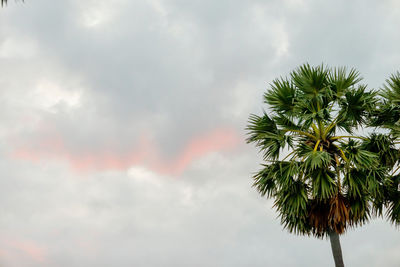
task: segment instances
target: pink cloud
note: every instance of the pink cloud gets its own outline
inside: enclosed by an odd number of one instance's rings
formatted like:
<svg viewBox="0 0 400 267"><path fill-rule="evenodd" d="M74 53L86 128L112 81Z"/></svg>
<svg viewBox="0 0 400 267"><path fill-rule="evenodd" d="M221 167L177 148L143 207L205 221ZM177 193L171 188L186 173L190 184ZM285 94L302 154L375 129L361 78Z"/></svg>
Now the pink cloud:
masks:
<svg viewBox="0 0 400 267"><path fill-rule="evenodd" d="M26 259L32 260L39 263L43 263L47 262L45 249L34 242L30 240L22 240L11 239L7 240L2 240L1 243L0 255L4 258L11 262L15 262L21 257L28 258Z"/></svg>
<svg viewBox="0 0 400 267"><path fill-rule="evenodd" d="M95 152L90 150L78 152L71 150L61 136L54 132L36 141L17 147L12 154L14 158L37 162L52 159L68 162L73 169L81 172L111 170L124 170L137 165L144 166L158 173L173 175L179 175L195 160L200 158L212 152L226 151L234 148L239 144L240 140L239 136L234 130L227 128L219 128L195 137L191 138L177 155L171 157L163 155L153 140L144 135L129 152L125 153L111 149L99 148Z"/></svg>
<svg viewBox="0 0 400 267"><path fill-rule="evenodd" d="M233 148L238 144L239 140L238 136L234 131L226 129L217 129L201 136L197 136L191 139L184 148L178 156L169 162L165 160L160 161L156 168L161 172L178 174L182 172L195 160L199 158L212 152L222 151L229 150Z"/></svg>

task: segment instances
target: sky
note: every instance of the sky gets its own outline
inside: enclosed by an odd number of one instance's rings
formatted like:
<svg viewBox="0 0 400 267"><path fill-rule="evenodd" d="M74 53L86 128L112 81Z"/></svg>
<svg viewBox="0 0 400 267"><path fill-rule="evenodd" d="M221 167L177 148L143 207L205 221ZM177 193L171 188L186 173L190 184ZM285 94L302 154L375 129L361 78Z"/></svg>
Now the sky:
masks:
<svg viewBox="0 0 400 267"><path fill-rule="evenodd" d="M394 0L370 1L240 0L62 0L35 0L11 1L0 13L0 267L40 266L61 267L114 266L175 267L309 266L334 266L329 241L293 235L283 229L270 200L261 197L252 186L251 176L260 168L262 157L253 146L246 144L246 125L250 113L260 114L263 109L262 96L273 79L287 74L301 64L345 66L359 70L369 88L379 89L388 76L400 69L400 3ZM344 259L347 266L400 266L400 231L383 219L373 219L368 225L348 231L341 239Z"/></svg>

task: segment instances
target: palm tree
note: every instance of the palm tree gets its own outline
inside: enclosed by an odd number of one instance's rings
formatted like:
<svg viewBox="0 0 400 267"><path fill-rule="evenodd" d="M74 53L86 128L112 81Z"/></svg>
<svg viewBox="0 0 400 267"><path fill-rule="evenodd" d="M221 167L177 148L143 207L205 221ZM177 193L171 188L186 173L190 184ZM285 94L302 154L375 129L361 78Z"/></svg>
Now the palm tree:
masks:
<svg viewBox="0 0 400 267"><path fill-rule="evenodd" d="M248 143L254 143L263 154L265 162L260 170L254 176L254 185L261 195L274 199L274 207L279 214L282 225L292 233L322 238L329 237L336 266L344 266L339 238L348 228L362 225L368 221L374 209L373 203L380 190L376 195L371 192L385 182L385 168L379 166L379 156L373 150L382 136L377 134L365 136L355 133L360 129L366 128L368 116L373 109L377 100L375 92L367 91L366 86L359 84L361 80L358 72L352 68L348 73L345 68L327 68L322 65L315 67L305 64L290 73L290 77L276 79L270 84L271 88L264 94L264 101L270 109L261 115L250 115L248 127Z"/></svg>
<svg viewBox="0 0 400 267"><path fill-rule="evenodd" d="M400 144L400 72L397 72L387 79L380 93L381 98L376 108L371 114L371 125L387 131L385 135L381 134L381 139L376 143L380 146L376 148L380 157L380 165L386 167L388 172L386 183L382 184L377 190L376 198L374 202L375 209L378 215L382 216L384 210L386 211L385 215L389 221L396 225L400 225L400 150L396 148L396 144Z"/></svg>

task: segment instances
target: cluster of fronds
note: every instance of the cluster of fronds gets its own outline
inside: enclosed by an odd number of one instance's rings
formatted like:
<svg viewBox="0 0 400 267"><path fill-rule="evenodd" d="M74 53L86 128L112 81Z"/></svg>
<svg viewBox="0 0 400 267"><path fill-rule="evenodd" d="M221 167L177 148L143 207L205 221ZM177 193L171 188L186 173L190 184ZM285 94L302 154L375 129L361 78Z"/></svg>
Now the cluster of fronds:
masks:
<svg viewBox="0 0 400 267"><path fill-rule="evenodd" d="M387 104L391 101L382 101L376 91L367 91L365 85L359 84L361 79L357 71L353 69L347 72L345 68L330 69L323 66L312 67L306 64L293 71L288 78L281 78L273 81L270 90L263 96L270 112L265 112L260 116L251 114L247 129L249 134L248 141L256 144L262 153L266 162L261 170L254 175L254 185L261 194L274 199L274 206L278 211L283 225L291 232L322 237L333 231L342 234L347 228L363 224L369 220L371 215L382 215L382 211L386 208L388 217L395 223L399 223L400 206L397 188L398 179L388 174L398 162L399 154L395 146L396 128L392 127L393 134L374 133L369 135L359 135L360 130L375 126L383 120L389 125L388 118L391 114L376 117L377 109L390 109ZM396 93L392 89L394 81L386 89L385 94L395 97L400 96L400 82Z"/></svg>
<svg viewBox="0 0 400 267"><path fill-rule="evenodd" d="M381 136L381 140L378 140L380 147L373 148L378 152L381 167L385 167L389 172L385 181L381 186L379 193L374 200L374 205L376 209L376 215L382 216L385 209L386 211L386 217L394 224L398 226L400 225L400 176L399 172L400 166L400 150L394 146L400 143L400 72L397 72L388 78L381 91L379 103L371 114L371 125L377 128L387 130L388 134ZM374 139L378 139L377 135Z"/></svg>

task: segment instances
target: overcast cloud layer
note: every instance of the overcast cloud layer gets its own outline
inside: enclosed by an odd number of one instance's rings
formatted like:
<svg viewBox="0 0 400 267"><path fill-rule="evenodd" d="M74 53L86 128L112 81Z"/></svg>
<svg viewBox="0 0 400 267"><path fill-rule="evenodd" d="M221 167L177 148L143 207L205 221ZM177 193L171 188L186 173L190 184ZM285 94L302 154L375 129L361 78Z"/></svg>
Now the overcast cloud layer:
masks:
<svg viewBox="0 0 400 267"><path fill-rule="evenodd" d="M0 267L47 266L54 267L123 266L205 266L209 267L248 266L334 266L328 241L291 235L282 229L270 202L260 197L251 185L251 174L259 168L261 157L253 147L245 144L245 127L249 113L261 113L262 95L273 78L286 75L301 63L356 67L372 88L378 88L390 74L400 69L399 42L400 6L398 1L326 1L278 0L274 1L204 0L63 0L26 0L24 4L12 1L0 13ZM348 232L342 239L344 258L348 266L400 266L400 232L385 221L373 220L369 225Z"/></svg>

